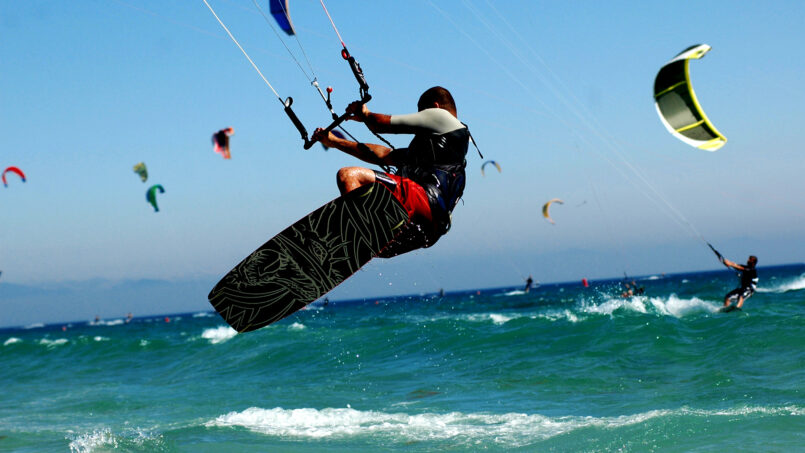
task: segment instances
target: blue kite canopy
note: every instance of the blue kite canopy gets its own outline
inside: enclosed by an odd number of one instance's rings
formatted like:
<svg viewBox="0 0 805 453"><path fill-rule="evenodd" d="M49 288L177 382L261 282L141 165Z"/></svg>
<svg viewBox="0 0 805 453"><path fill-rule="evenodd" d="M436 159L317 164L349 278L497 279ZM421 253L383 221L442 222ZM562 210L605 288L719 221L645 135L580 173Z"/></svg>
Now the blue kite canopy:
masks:
<svg viewBox="0 0 805 453"><path fill-rule="evenodd" d="M269 0L270 11L273 16L280 27L284 31L289 35L293 35L296 33L290 18L288 4L289 0Z"/></svg>

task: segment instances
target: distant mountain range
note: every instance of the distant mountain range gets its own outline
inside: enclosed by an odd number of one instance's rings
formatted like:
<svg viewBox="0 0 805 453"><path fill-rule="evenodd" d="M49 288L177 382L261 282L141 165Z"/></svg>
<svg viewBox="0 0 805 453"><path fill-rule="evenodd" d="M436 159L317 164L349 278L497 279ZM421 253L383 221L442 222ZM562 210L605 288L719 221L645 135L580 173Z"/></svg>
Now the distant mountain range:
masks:
<svg viewBox="0 0 805 453"><path fill-rule="evenodd" d="M103 319L122 318L130 312L135 316L213 310L207 300L207 294L215 283L215 278L198 278L178 280L163 280L147 279L116 281L96 279L86 281L27 285L0 282L0 327L24 326L36 323L46 324L76 321L88 321L98 316Z"/></svg>

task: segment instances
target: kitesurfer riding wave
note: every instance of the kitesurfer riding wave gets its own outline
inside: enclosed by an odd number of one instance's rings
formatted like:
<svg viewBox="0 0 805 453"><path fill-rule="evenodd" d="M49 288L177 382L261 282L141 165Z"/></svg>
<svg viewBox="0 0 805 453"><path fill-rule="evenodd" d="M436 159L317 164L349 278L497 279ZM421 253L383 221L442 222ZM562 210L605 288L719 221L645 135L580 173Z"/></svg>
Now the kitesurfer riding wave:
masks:
<svg viewBox="0 0 805 453"><path fill-rule="evenodd" d="M411 220L406 229L381 253L380 257L391 257L419 248L432 246L451 226L450 215L461 197L465 186L466 155L471 138L467 126L458 120L455 102L448 89L437 86L426 90L418 100L418 113L399 115L389 115L371 112L363 101L354 102L346 108L351 120L362 122L374 133L415 134L407 148L393 149L384 145L361 143L341 138L322 128L316 129L312 138L328 147L338 149L370 164L396 167L396 173L383 172L361 167L345 167L338 170L337 181L342 195L365 185L377 182L389 189L406 209Z"/></svg>
<svg viewBox="0 0 805 453"><path fill-rule="evenodd" d="M726 266L740 272L740 286L726 294L724 300L724 307L728 307L732 298L738 297L735 307L740 310L744 301L753 295L756 289L758 278L756 267L757 263L757 257L751 254L747 261L746 265L741 265L722 257L722 263Z"/></svg>

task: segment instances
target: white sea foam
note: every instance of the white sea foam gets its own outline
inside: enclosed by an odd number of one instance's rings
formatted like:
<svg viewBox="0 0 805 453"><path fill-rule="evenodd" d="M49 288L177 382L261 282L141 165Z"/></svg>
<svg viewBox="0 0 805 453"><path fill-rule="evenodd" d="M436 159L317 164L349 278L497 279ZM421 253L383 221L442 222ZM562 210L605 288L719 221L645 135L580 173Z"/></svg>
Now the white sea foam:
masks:
<svg viewBox="0 0 805 453"><path fill-rule="evenodd" d="M109 429L99 430L91 433L85 433L72 440L69 445L70 451L76 453L87 453L97 451L102 448L107 449L111 448L115 449L119 446L116 438Z"/></svg>
<svg viewBox="0 0 805 453"><path fill-rule="evenodd" d="M766 293L782 293L790 291L797 291L805 289L805 274L787 280L770 287L761 286L757 288L757 292Z"/></svg>
<svg viewBox="0 0 805 453"><path fill-rule="evenodd" d="M655 298L653 297L648 299L649 303L657 313L664 315L668 315L680 318L686 315L697 312L708 312L712 313L717 311L718 307L696 297L688 299L680 298L672 293L670 296L662 298Z"/></svg>
<svg viewBox="0 0 805 453"><path fill-rule="evenodd" d="M121 434L116 435L109 428L105 428L75 436L68 437L71 439L69 446L71 452L80 453L115 451L119 449L125 451L129 451L133 449L137 451L162 451L164 447L164 443L161 435L156 435L144 431L140 429L127 429Z"/></svg>
<svg viewBox="0 0 805 453"><path fill-rule="evenodd" d="M578 314L568 309L562 310L553 310L545 312L524 312L508 313L504 314L500 313L475 313L454 315L450 314L426 317L418 316L411 316L408 319L414 322L423 323L428 323L442 321L461 321L475 323L487 323L491 322L496 325L502 325L514 320L523 318L536 319L546 319L551 321L566 320L574 323L587 318L585 317L579 317Z"/></svg>
<svg viewBox="0 0 805 453"><path fill-rule="evenodd" d="M97 342L107 341L111 340L108 337L96 336L92 339Z"/></svg>
<svg viewBox="0 0 805 453"><path fill-rule="evenodd" d="M717 311L719 307L701 299L694 297L688 299L680 298L674 294L664 297L635 296L624 298L617 297L609 298L599 304L583 302L581 309L584 313L610 315L619 310L629 311L646 314L655 313L679 318L695 312L707 312L712 313Z"/></svg>
<svg viewBox="0 0 805 453"><path fill-rule="evenodd" d="M13 344L22 342L21 338L11 337L5 341L3 345L6 346Z"/></svg>
<svg viewBox="0 0 805 453"><path fill-rule="evenodd" d="M194 319L195 318L212 317L215 315L211 312L200 312L192 315Z"/></svg>
<svg viewBox="0 0 805 453"><path fill-rule="evenodd" d="M497 325L501 325L515 318L511 316L507 316L502 314L490 313L489 316L493 323Z"/></svg>
<svg viewBox="0 0 805 453"><path fill-rule="evenodd" d="M495 295L494 297L509 296L523 295L527 293L523 290L513 290L508 292L500 294Z"/></svg>
<svg viewBox="0 0 805 453"><path fill-rule="evenodd" d="M46 346L49 348L54 348L58 346L66 344L68 340L64 338L61 338L53 340L46 338L42 338L39 343L42 345Z"/></svg>
<svg viewBox="0 0 805 453"><path fill-rule="evenodd" d="M510 314L490 313L476 313L472 314L459 315L457 319L464 321L486 323L491 322L496 325L502 325L512 320L524 317L526 315L519 313ZM447 318L456 319L455 316L447 316Z"/></svg>
<svg viewBox="0 0 805 453"><path fill-rule="evenodd" d="M114 326L121 325L125 323L125 320L121 318L121 319L106 320L102 320L94 321L90 322L89 325L94 326Z"/></svg>
<svg viewBox="0 0 805 453"><path fill-rule="evenodd" d="M240 412L231 412L206 423L207 427L241 427L270 436L310 439L362 437L368 436L419 441L448 440L459 445L476 445L482 442L492 442L513 447L522 446L584 428L596 428L608 430L642 423L656 418L682 416L714 417L719 416L737 417L750 415L771 416L805 416L805 408L798 406L780 407L741 407L723 410L708 410L684 408L673 410L654 410L642 413L612 417L572 416L548 417L537 414L510 413L502 414L453 412L416 414L361 411L350 408L300 409L265 409L253 407Z"/></svg>
<svg viewBox="0 0 805 453"><path fill-rule="evenodd" d="M540 313L532 316L532 318L536 318L545 319L552 321L566 320L572 323L576 323L587 318L580 318L577 314L570 310L566 309L564 310L557 310L549 311L545 313Z"/></svg>
<svg viewBox="0 0 805 453"><path fill-rule="evenodd" d="M202 338L209 340L211 344L217 344L228 340L234 337L237 333L237 331L229 326L218 326L220 327L205 329L202 334Z"/></svg>
<svg viewBox="0 0 805 453"><path fill-rule="evenodd" d="M621 309L641 313L647 313L645 296L635 296L626 298L608 298L600 303L583 302L581 306L581 311L585 313L603 315L611 315L616 311Z"/></svg>
<svg viewBox="0 0 805 453"><path fill-rule="evenodd" d="M33 323L35 324L31 324L24 327L26 329L31 329L40 328L44 327L44 323Z"/></svg>
<svg viewBox="0 0 805 453"><path fill-rule="evenodd" d="M406 320L416 323L429 323L443 321L461 321L477 323L486 323L491 322L495 324L500 325L512 320L523 317L528 315L520 314L507 314L507 315L495 313L471 313L467 314L444 314L432 316L422 316L416 315L410 316L406 316Z"/></svg>
<svg viewBox="0 0 805 453"><path fill-rule="evenodd" d="M289 326L289 329L294 330L302 330L306 328L307 327L303 324L298 322L295 322Z"/></svg>

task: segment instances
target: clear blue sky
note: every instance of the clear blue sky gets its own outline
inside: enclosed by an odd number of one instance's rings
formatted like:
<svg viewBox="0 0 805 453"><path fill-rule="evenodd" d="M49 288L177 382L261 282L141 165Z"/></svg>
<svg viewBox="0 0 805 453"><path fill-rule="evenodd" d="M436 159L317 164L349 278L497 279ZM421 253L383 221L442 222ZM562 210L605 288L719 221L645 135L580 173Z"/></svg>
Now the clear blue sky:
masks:
<svg viewBox="0 0 805 453"><path fill-rule="evenodd" d="M347 45L363 66L374 97L369 108L384 113L411 113L422 90L441 84L454 92L461 120L467 123L487 159L499 161L504 171L480 173L481 158L471 149L464 203L455 210L453 230L431 249L390 260L376 260L333 294L341 298L519 284L528 273L541 282L719 268L719 264L696 236L694 229L736 261L757 253L761 265L802 261L805 251L803 155L805 104L805 2L703 1L692 3L616 1L382 1L329 2L328 7ZM93 279L217 279L253 249L303 215L336 196L336 169L359 162L336 151L306 150L275 97L200 1L120 0L61 2L31 0L0 2L0 118L4 131L0 168L15 164L27 173L28 183L12 179L8 188L0 188L0 268L3 282L30 284ZM693 149L668 135L656 115L651 97L657 69L687 46L707 42L714 50L691 66L693 84L706 113L730 141L715 154ZM249 0L209 0L282 97L293 96L296 111L310 130L330 120L323 104ZM334 103L339 111L358 96L356 82L339 55L340 45L317 0L291 0L291 14L300 38L322 84L335 86ZM211 150L210 134L233 125L232 159L226 162ZM152 182L164 185L158 214L145 202L145 190ZM540 205L554 196L567 202L553 208L554 226L541 218ZM140 160L148 164L150 179L144 185L131 169ZM349 130L368 140L372 137L356 124ZM409 137L391 137L396 146L406 145Z"/></svg>

